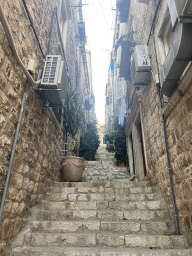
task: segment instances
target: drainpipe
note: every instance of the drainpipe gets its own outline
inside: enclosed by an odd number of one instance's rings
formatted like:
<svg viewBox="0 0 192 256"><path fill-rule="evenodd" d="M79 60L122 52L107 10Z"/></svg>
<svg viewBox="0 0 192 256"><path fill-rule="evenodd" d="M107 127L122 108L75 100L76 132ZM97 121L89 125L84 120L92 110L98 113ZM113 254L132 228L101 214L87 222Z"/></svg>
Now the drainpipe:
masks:
<svg viewBox="0 0 192 256"><path fill-rule="evenodd" d="M0 210L0 224L2 220L2 217L4 206L5 201L8 188L11 172L14 159L15 152L18 136L21 122L24 106L26 98L26 93L24 92L23 98L22 100L20 112L18 121L16 131L14 140L11 154L11 158L10 161L6 178L5 186L2 199Z"/></svg>
<svg viewBox="0 0 192 256"><path fill-rule="evenodd" d="M175 231L176 235L179 235L180 233L179 223L177 209L175 196L173 180L173 169L172 171L170 156L168 142L167 138L166 125L166 121L163 112L163 103L164 101L162 92L160 84L158 82L158 91L160 99L160 107L161 117L163 128L164 136L166 151L168 167L170 182L172 198L173 207L174 213ZM158 76L160 80L159 66L158 63L157 55L155 38L154 33L154 26L153 29L152 34L155 52L156 61L158 70Z"/></svg>
<svg viewBox="0 0 192 256"><path fill-rule="evenodd" d="M172 195L172 199L174 214L175 230L175 232L178 236L180 233L179 223L178 216L176 202L174 189L173 178L172 170L171 165L169 149L167 137L166 126L166 122L165 118L163 114L163 101L164 103L161 87L159 83L158 84L158 91L160 99L160 107L161 117L163 128L164 136L166 151L167 159L169 174L171 190ZM157 5L153 19L153 20L151 27L150 32L147 43L148 46L151 35L153 37L153 41L155 53L156 62L157 64L158 74L159 82L160 80L160 73L158 60L157 55L156 45L154 33L155 23L156 19L162 0L159 0L158 4Z"/></svg>

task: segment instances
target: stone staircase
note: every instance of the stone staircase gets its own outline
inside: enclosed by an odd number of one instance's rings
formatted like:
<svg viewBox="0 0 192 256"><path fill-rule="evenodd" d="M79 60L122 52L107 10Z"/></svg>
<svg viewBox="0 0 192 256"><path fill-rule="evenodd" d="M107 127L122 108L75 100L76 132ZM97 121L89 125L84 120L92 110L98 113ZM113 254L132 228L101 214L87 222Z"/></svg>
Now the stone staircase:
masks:
<svg viewBox="0 0 192 256"><path fill-rule="evenodd" d="M90 182L107 181L115 181L113 180L120 181L129 181L129 177L127 172L127 168L123 167L119 167L115 165L114 153L107 152L105 148L99 148L96 155L97 161L88 161L86 162L86 166L84 172L84 181Z"/></svg>
<svg viewBox="0 0 192 256"><path fill-rule="evenodd" d="M107 176L107 172L110 172L110 159L104 163L105 160L98 159L99 164L91 164L87 168L85 177L91 171L93 176L96 177L99 169L102 182L98 176L97 182L62 183L56 182L42 203L32 209L28 224L21 234L12 243L11 250L6 254L10 256L103 256L187 256L192 255L192 249L187 249L187 242L184 236L180 235L174 235L174 224L161 193L154 188L148 181L132 182L121 179L116 172L117 168L113 166L112 171L113 180ZM125 170L124 179L128 179L128 175ZM101 164L106 169L102 172Z"/></svg>

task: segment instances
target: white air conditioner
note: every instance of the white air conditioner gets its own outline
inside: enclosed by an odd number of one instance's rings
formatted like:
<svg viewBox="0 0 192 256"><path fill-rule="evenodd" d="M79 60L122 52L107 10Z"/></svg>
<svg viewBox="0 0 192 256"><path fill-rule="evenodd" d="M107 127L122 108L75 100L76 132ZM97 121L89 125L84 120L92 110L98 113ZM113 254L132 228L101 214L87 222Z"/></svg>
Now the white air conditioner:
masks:
<svg viewBox="0 0 192 256"><path fill-rule="evenodd" d="M146 85L146 79L151 69L151 65L150 60L148 53L148 47L145 45L136 45L134 49L134 52L131 57L131 74L132 84L136 86L145 85Z"/></svg>
<svg viewBox="0 0 192 256"><path fill-rule="evenodd" d="M176 27L175 26L178 20L184 23L192 23L192 1L190 0L168 0L168 4L171 18L172 26L172 27Z"/></svg>
<svg viewBox="0 0 192 256"><path fill-rule="evenodd" d="M65 63L62 59L61 55L47 55L46 60L42 77L42 81L40 87L42 91L46 96L47 99L51 106L63 105L66 92L68 88L69 83L67 69Z"/></svg>

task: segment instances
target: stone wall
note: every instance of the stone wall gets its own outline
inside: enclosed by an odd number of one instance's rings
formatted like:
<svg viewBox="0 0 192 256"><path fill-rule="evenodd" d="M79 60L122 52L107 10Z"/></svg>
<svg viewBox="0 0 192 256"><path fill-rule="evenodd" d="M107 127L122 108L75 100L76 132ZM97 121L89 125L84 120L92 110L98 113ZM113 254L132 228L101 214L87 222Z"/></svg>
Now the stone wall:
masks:
<svg viewBox="0 0 192 256"><path fill-rule="evenodd" d="M171 164L173 169L173 174L174 186L181 227L186 229L190 243L192 243L192 196L192 157L192 108L191 104L192 100L192 95L191 82L190 82L187 90L183 93L178 93L180 98L173 108L166 116L166 125L169 149L170 149ZM149 78L149 85L144 88L140 88L141 93L140 102L140 112L142 120L145 147L145 151L147 167L147 176L153 183L160 187L172 211L173 211L170 183L165 146L165 142L160 111L160 100L154 77L158 72L153 41L151 36L149 43L149 52L151 57L152 67L152 72ZM130 17L134 15L134 30L136 30L135 39L137 44L146 44L149 37L149 33L151 26L155 8L153 8L155 1L151 1L147 4L140 4L136 1L131 1L131 9ZM167 7L167 1L162 1L162 3L158 13L155 26L156 28L155 33L157 42L159 41L158 34L159 28L162 23ZM165 57L160 56L161 51L158 44L157 45L157 49L159 64L163 64L159 61ZM191 69L187 74L189 82L192 78ZM166 100L170 102L171 98ZM135 11L139 9L141 11Z"/></svg>
<svg viewBox="0 0 192 256"><path fill-rule="evenodd" d="M59 180L59 172L63 139L62 124L57 119L52 109L44 107L42 98L34 89L34 85L29 84L16 60L8 43L3 29L0 22L0 193L0 198L2 196L14 138L23 95L25 91L27 95L16 148L15 157L9 186L4 209L2 225L0 237L5 240L15 236L23 225L24 216L31 207L42 200L53 182ZM34 79L37 79L37 74L39 69L43 69L44 62L28 19L21 0L3 0L2 6L11 28L15 42L17 50L21 59L26 67L30 58L35 59L37 64ZM46 56L51 22L54 2L60 9L59 1L39 0L26 1L26 2L44 53ZM77 40L78 23L73 24L73 19L71 18L69 28L70 32L67 39L67 46L65 50L71 79L75 85L76 77L74 61L77 60L75 46L71 47L71 43L75 44ZM61 54L61 49L55 23L53 30L53 40L51 41L50 54ZM69 5L65 2L67 7L66 12L70 13ZM72 17L71 13L68 17Z"/></svg>

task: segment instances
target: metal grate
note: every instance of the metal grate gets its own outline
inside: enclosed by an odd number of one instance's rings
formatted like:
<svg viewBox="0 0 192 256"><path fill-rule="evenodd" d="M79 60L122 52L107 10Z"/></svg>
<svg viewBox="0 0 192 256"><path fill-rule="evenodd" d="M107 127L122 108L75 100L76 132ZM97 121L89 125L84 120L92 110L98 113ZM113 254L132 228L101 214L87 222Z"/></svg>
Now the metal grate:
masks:
<svg viewBox="0 0 192 256"><path fill-rule="evenodd" d="M60 65L61 57L60 55L48 55L46 59L46 61L43 74L42 83L42 84L53 85L57 85L58 75Z"/></svg>

